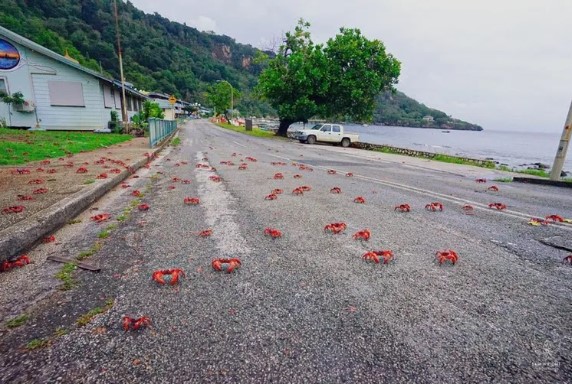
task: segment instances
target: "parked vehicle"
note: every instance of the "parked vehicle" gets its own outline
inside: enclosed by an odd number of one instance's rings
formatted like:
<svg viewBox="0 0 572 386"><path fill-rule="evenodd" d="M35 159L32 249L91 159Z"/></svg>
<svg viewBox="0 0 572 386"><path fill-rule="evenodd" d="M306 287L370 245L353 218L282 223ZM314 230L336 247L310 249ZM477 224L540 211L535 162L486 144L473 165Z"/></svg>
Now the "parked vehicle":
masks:
<svg viewBox="0 0 572 386"><path fill-rule="evenodd" d="M345 131L343 126L339 124L325 123L314 125L312 128L308 129L299 130L295 132L294 138L298 140L302 143L315 144L313 143L320 142L338 143L345 147L350 146L352 142L359 142L359 135L355 133L350 133Z"/></svg>

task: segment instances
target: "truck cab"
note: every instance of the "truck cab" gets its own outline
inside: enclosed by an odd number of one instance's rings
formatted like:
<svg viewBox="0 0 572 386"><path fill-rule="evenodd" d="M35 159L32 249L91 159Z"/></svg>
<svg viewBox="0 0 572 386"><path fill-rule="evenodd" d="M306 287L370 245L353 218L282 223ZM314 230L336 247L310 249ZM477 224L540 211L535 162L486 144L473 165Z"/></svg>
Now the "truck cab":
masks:
<svg viewBox="0 0 572 386"><path fill-rule="evenodd" d="M342 125L331 123L315 124L312 128L297 131L294 136L294 137L302 143L306 143L313 144L317 142L323 142L338 143L347 148L352 142L358 142L359 138L357 134L347 133Z"/></svg>

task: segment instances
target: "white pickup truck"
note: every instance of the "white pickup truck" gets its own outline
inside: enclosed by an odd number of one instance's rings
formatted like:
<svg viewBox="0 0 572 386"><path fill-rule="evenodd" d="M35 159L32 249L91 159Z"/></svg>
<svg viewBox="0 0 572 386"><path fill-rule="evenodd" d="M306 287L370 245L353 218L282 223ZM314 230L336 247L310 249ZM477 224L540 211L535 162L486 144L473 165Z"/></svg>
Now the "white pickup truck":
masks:
<svg viewBox="0 0 572 386"><path fill-rule="evenodd" d="M313 143L320 142L341 143L342 147L348 147L353 142L359 142L359 138L358 134L346 132L345 131L343 126L338 124L324 123L314 125L312 128L308 129L299 130L295 132L294 137L302 143L315 144Z"/></svg>

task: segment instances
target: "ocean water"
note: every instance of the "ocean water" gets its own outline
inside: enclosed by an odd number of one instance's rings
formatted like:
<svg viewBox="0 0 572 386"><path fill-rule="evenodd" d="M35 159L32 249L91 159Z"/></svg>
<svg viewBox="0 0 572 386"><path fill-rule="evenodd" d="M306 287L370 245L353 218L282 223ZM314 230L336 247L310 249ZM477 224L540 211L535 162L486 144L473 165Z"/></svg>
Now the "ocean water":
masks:
<svg viewBox="0 0 572 386"><path fill-rule="evenodd" d="M505 164L511 167L524 168L520 165L530 164L538 162L552 166L557 149L560 141L561 133L521 132L496 130L470 131L451 130L448 134L439 129L430 129L384 126L377 126L345 125L346 130L360 134L360 141L374 144L387 145L424 151L482 159L491 158L501 164ZM563 170L572 172L572 151L570 147Z"/></svg>

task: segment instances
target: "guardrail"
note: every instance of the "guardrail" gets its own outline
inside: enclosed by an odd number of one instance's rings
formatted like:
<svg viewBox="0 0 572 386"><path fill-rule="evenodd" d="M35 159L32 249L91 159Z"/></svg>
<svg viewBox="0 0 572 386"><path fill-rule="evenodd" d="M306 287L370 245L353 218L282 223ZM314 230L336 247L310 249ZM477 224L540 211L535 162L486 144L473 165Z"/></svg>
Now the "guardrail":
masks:
<svg viewBox="0 0 572 386"><path fill-rule="evenodd" d="M149 128L149 142L151 148L155 146L171 134L177 129L177 121L173 120L163 120L155 118L148 118Z"/></svg>

